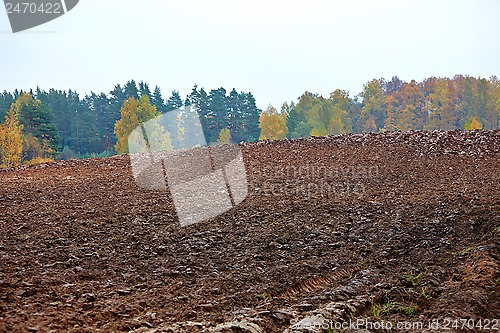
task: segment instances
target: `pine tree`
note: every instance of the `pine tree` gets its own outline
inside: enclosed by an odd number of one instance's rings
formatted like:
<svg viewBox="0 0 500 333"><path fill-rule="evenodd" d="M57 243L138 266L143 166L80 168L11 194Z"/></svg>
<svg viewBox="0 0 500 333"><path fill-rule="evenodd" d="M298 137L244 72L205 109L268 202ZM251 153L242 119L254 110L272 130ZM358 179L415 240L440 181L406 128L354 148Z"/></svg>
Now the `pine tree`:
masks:
<svg viewBox="0 0 500 333"><path fill-rule="evenodd" d="M230 131L232 137L237 138L237 139L244 136L244 118L242 113L241 106L240 96L237 91L233 88L229 94L226 99L226 103L228 122ZM220 133L219 138L220 140ZM222 128L221 133L223 129Z"/></svg>
<svg viewBox="0 0 500 333"><path fill-rule="evenodd" d="M127 101L127 97L124 90L119 83L114 88L110 93L110 94L112 97L112 99L115 104L119 104L121 106L126 99Z"/></svg>
<svg viewBox="0 0 500 333"><path fill-rule="evenodd" d="M140 82L139 83L139 95L141 96L145 95L149 98L151 99L152 97L150 89L148 84L142 81Z"/></svg>
<svg viewBox="0 0 500 333"><path fill-rule="evenodd" d="M247 93L239 93L239 106L241 118L242 118L241 123L242 128L239 134L239 136L235 133L233 138L235 142L239 142L244 141L251 142L258 141L260 133L259 122L261 111L256 105L256 101L253 95L249 92Z"/></svg>
<svg viewBox="0 0 500 333"><path fill-rule="evenodd" d="M207 130L206 134L208 143L213 143L217 142L218 136L221 130L225 128L229 127L229 117L228 119L229 112L227 104L227 100L226 91L223 87L218 89L212 89L208 95L208 103L207 126Z"/></svg>
<svg viewBox="0 0 500 333"><path fill-rule="evenodd" d="M14 96L10 93L6 91L4 91L0 96L0 119L4 119L5 115L6 116L10 109L11 105L15 101Z"/></svg>
<svg viewBox="0 0 500 333"><path fill-rule="evenodd" d="M299 131L303 126L299 128L299 124L307 124L307 119L305 113L302 111L297 110L293 102L289 107L290 111L287 118L287 126L289 130L287 137L291 139L292 138L298 138L306 136L310 133L310 130L304 131Z"/></svg>
<svg viewBox="0 0 500 333"><path fill-rule="evenodd" d="M136 99L139 99L139 91L135 80L131 80L125 85L124 90L124 91L126 98L128 98L132 97Z"/></svg>
<svg viewBox="0 0 500 333"><path fill-rule="evenodd" d="M24 133L30 134L37 139L42 147L44 147L44 157L49 158L54 157L54 155L62 149L61 144L61 138L58 130L54 122L53 113L39 100L33 99L32 95L28 93L22 93L19 97L13 104L13 108L21 124L23 125Z"/></svg>
<svg viewBox="0 0 500 333"><path fill-rule="evenodd" d="M254 98L252 94L243 92L238 93L234 88L226 98L227 120L230 127L231 135L234 142L247 141L245 142L257 141L260 132L259 127L260 110L256 107Z"/></svg>
<svg viewBox="0 0 500 333"><path fill-rule="evenodd" d="M166 102L166 112L172 111L178 109L180 109L184 104L181 97L180 96L179 91L173 90L171 95Z"/></svg>
<svg viewBox="0 0 500 333"><path fill-rule="evenodd" d="M191 110L195 111L190 115L194 117L196 113L200 121L205 139L208 140L208 97L203 87L199 91L197 85L195 85L192 90L191 94L189 96L192 106Z"/></svg>
<svg viewBox="0 0 500 333"><path fill-rule="evenodd" d="M157 86L155 86L155 89L153 95L151 99L151 104L155 106L156 107L158 112L163 113L167 112L165 104L165 102L162 96L161 89Z"/></svg>

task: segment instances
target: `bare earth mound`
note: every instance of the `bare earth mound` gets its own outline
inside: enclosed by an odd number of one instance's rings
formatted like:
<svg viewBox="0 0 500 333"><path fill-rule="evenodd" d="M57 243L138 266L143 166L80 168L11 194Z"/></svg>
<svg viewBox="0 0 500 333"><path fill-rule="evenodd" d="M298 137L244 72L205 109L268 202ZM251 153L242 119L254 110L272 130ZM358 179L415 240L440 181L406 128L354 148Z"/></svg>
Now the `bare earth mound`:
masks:
<svg viewBox="0 0 500 333"><path fill-rule="evenodd" d="M428 326L434 320L446 331L483 331L476 323L490 321L489 331L500 316L500 131L451 131L349 135L337 137L241 144L249 182L249 196L236 208L212 220L183 228L179 225L169 192L140 190L132 178L129 156L61 162L0 172L0 332L110 332L115 331L160 332L283 332L306 331L316 320L331 320L329 332L334 332L334 324L353 320L424 323L423 328L413 327L414 331L439 331ZM452 326L455 319L470 319L475 327ZM373 326L364 328L371 332L389 330Z"/></svg>

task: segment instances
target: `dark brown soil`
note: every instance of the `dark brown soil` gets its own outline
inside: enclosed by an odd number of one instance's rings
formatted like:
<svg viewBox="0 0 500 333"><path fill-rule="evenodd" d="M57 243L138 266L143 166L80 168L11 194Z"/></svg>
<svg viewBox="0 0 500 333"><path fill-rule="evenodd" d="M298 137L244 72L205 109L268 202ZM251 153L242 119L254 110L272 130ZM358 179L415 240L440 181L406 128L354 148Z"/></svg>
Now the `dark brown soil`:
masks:
<svg viewBox="0 0 500 333"><path fill-rule="evenodd" d="M104 159L72 160L0 172L0 332L117 332L162 327L164 331L201 332L222 323L244 318L257 324L265 332L283 332L292 322L324 309L326 304L354 304L335 319L366 318L393 320L425 320L449 318L500 319L500 131L452 131L373 134L242 144L249 185L249 196L236 208L212 220L182 228L177 221L174 207L168 192L140 190L132 178L129 157L125 155ZM166 327L179 322L179 328Z"/></svg>

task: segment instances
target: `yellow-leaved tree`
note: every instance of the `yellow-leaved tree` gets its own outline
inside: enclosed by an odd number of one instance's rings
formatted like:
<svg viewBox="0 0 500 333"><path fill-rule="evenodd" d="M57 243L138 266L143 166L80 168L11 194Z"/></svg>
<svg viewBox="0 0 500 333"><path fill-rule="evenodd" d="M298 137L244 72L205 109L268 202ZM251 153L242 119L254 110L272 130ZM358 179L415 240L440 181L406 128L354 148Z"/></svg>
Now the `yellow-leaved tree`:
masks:
<svg viewBox="0 0 500 333"><path fill-rule="evenodd" d="M132 131L141 124L159 115L160 115L157 111L155 106L151 105L148 96L144 95L138 100L132 97L125 101L121 109L121 118L115 123L114 130L117 138L117 142L115 145L115 149L119 154L128 153L128 138Z"/></svg>
<svg viewBox="0 0 500 333"><path fill-rule="evenodd" d="M286 138L288 132L287 121L287 113L285 112L281 114L272 106L269 106L267 110L263 111L260 117L259 121L259 125L261 132L259 140L281 140Z"/></svg>
<svg viewBox="0 0 500 333"><path fill-rule="evenodd" d="M325 136L327 135L327 131L323 128L313 128L310 134L311 136L316 137L320 137Z"/></svg>
<svg viewBox="0 0 500 333"><path fill-rule="evenodd" d="M482 128L482 124L478 121L476 117L474 117L466 123L464 127L465 130L481 130Z"/></svg>
<svg viewBox="0 0 500 333"><path fill-rule="evenodd" d="M19 165L21 162L21 155L23 146L22 129L22 125L20 125L17 115L12 107L5 118L5 122L0 125L0 166L7 167L11 167Z"/></svg>
<svg viewBox="0 0 500 333"><path fill-rule="evenodd" d="M219 144L227 144L231 143L231 133L229 128L223 128L220 132L219 134L218 141Z"/></svg>
<svg viewBox="0 0 500 333"><path fill-rule="evenodd" d="M145 125L143 128L143 133L146 132L147 136L147 144L149 147L149 152L153 151L157 152L162 151L168 151L173 149L172 139L170 133L166 131L163 125L159 122L159 118L155 118L147 122L147 129Z"/></svg>

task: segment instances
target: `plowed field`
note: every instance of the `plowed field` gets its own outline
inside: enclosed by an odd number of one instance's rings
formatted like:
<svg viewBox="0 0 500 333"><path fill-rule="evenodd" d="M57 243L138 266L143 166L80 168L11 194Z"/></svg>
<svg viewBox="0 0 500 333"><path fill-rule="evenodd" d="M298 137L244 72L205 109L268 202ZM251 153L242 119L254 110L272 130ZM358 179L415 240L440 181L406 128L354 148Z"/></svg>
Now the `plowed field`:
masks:
<svg viewBox="0 0 500 333"><path fill-rule="evenodd" d="M212 220L181 228L169 192L140 189L134 181L128 155L102 159L73 160L0 171L0 332L7 332L204 332L294 332L289 326L305 318L302 327L322 317L333 322L355 320L425 322L424 331L432 319L439 321L442 331L482 331L480 327L444 327L447 320L468 319L475 324L500 319L500 131L452 131L346 135L335 137L241 144L247 174L249 194L240 205ZM370 331L385 331L376 327L363 327Z"/></svg>

